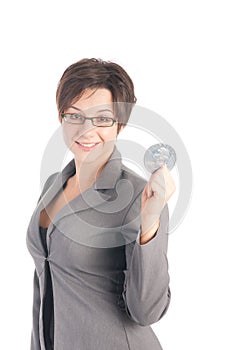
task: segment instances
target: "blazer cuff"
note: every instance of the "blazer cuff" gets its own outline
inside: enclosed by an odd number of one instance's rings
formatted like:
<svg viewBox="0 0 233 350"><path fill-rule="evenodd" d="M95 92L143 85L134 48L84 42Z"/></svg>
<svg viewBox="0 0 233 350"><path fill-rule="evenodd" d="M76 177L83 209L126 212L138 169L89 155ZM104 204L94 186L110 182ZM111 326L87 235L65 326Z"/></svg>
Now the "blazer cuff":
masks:
<svg viewBox="0 0 233 350"><path fill-rule="evenodd" d="M154 239L155 241L158 233L158 231L160 227L160 222L159 225L157 229L154 233L154 236L146 242L144 243L140 243L140 239L142 231L142 229L141 224L137 235L136 242L140 245L146 245L153 241Z"/></svg>

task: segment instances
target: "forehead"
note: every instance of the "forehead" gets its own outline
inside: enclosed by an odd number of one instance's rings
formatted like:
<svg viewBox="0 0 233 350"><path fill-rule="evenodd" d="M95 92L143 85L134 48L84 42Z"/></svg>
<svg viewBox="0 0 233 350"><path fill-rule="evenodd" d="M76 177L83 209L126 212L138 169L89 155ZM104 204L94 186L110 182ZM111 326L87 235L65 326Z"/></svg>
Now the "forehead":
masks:
<svg viewBox="0 0 233 350"><path fill-rule="evenodd" d="M82 95L78 100L73 102L72 105L73 106L81 110L97 110L107 108L113 108L113 104L112 95L110 91L110 90L104 88L100 88L95 90L93 89L86 89Z"/></svg>

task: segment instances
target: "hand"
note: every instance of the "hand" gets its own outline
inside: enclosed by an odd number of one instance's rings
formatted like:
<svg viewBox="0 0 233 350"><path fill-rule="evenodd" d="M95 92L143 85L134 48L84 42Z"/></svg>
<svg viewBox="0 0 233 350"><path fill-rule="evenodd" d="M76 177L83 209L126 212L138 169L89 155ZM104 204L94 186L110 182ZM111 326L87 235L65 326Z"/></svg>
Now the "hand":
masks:
<svg viewBox="0 0 233 350"><path fill-rule="evenodd" d="M162 211L167 202L175 191L176 187L173 179L166 165L163 165L151 175L151 176L142 193L141 208L141 219L142 235L147 233L154 229L154 234L157 229L159 225L159 218Z"/></svg>

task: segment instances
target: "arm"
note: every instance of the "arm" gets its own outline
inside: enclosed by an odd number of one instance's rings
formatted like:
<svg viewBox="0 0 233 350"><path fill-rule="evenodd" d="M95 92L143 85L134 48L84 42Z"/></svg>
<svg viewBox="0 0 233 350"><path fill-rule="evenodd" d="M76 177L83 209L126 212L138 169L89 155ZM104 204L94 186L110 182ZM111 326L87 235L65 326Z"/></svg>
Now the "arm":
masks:
<svg viewBox="0 0 233 350"><path fill-rule="evenodd" d="M32 320L33 324L31 334L31 343L30 350L41 350L39 335L39 316L41 300L40 297L39 285L39 281L36 269L34 270L33 289L33 301Z"/></svg>
<svg viewBox="0 0 233 350"><path fill-rule="evenodd" d="M155 236L143 244L140 244L141 228L137 235L136 241L127 244L125 249L126 257L126 270L124 270L125 275L124 288L122 295L125 306L125 310L130 319L143 326L152 324L158 321L166 312L169 306L171 293L170 293L167 255L168 232L169 214L167 204L162 211L160 218L160 223Z"/></svg>
<svg viewBox="0 0 233 350"><path fill-rule="evenodd" d="M160 223L159 219L154 226L153 225L152 229L145 231L147 232L142 232L140 236L140 244L144 244L148 242L151 239L157 234L158 228L160 224ZM140 229L141 231L141 226Z"/></svg>

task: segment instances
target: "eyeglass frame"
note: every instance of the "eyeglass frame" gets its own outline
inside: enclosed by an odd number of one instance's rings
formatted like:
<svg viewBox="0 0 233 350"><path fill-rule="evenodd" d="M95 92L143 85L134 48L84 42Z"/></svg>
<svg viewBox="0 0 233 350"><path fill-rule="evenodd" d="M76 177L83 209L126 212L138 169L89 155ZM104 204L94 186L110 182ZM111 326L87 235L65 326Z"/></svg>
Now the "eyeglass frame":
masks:
<svg viewBox="0 0 233 350"><path fill-rule="evenodd" d="M60 115L65 121L66 122L70 124L78 125L82 125L84 124L86 120L91 120L93 126L100 127L111 127L116 123L119 121L110 117L107 117L107 118L112 120L112 125L106 126L100 126L96 125L93 123L93 119L99 118L97 117L88 117L82 116L83 120L83 122L81 123L75 123L69 122L65 119L66 115L70 115L77 114L79 113L61 113Z"/></svg>

